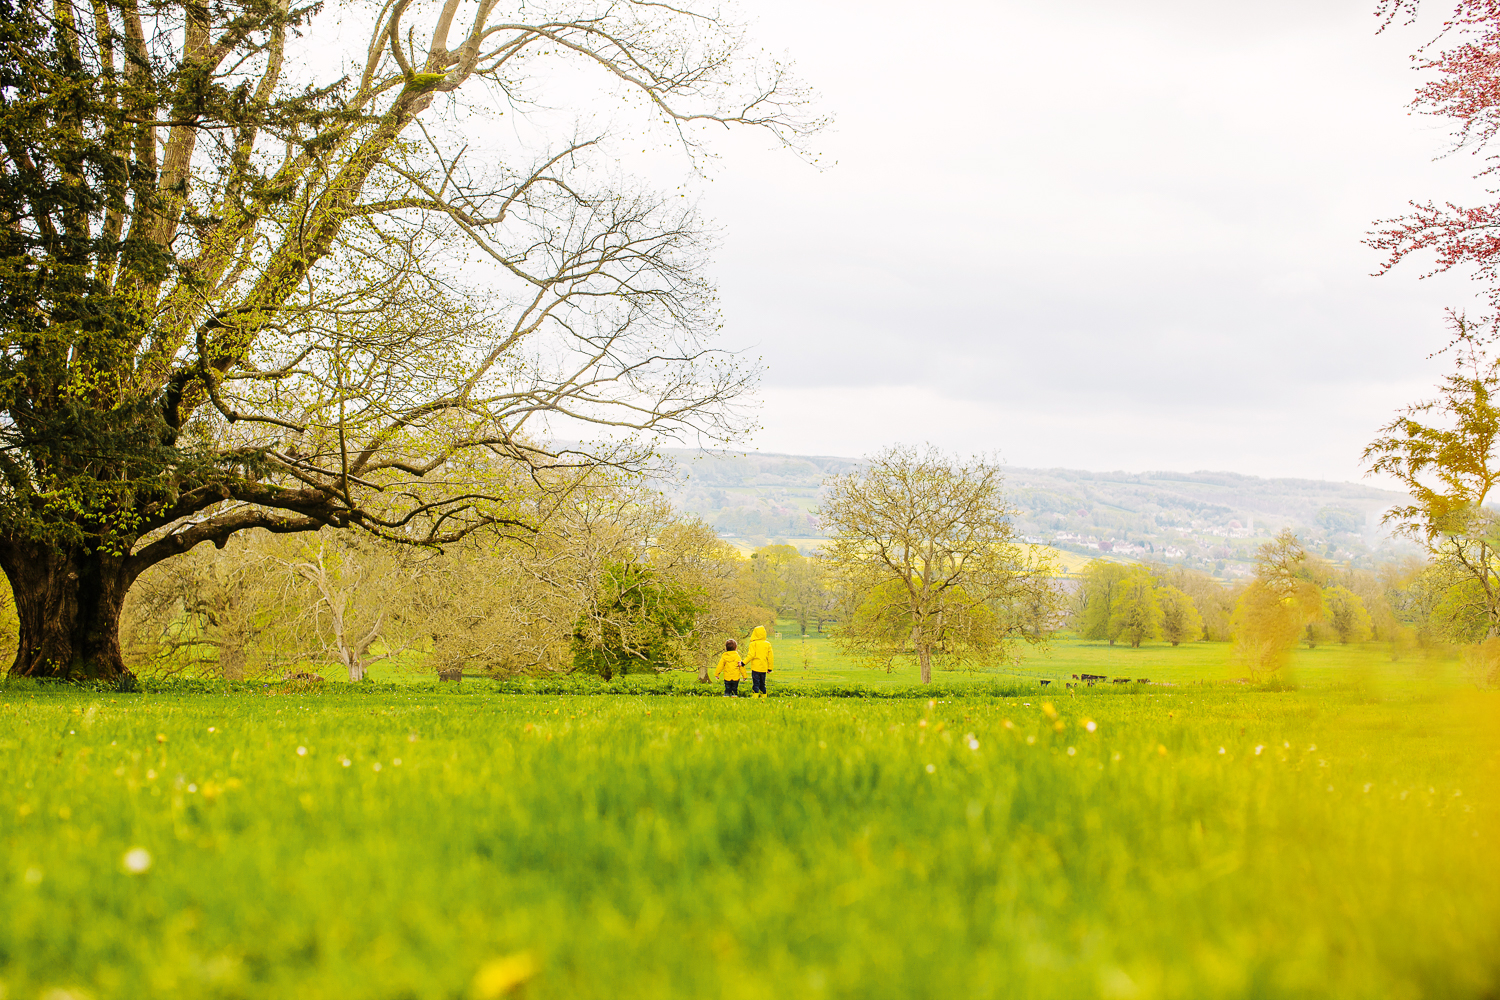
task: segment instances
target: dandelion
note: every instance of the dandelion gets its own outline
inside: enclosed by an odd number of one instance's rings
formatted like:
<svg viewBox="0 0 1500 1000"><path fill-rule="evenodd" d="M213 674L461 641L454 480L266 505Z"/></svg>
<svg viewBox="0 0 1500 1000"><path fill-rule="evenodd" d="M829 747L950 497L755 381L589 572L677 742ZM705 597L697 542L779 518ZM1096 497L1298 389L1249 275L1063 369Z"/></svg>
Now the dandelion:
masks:
<svg viewBox="0 0 1500 1000"><path fill-rule="evenodd" d="M1028 745L1034 745L1036 741L1036 737L1033 735L1028 735L1026 741Z"/></svg>
<svg viewBox="0 0 1500 1000"><path fill-rule="evenodd" d="M927 727L928 723L926 719L924 718L919 720L918 726L923 728Z"/></svg>
<svg viewBox="0 0 1500 1000"><path fill-rule="evenodd" d="M307 748L304 746L298 746L296 749L296 754L299 756L306 756L307 752Z"/></svg>
<svg viewBox="0 0 1500 1000"><path fill-rule="evenodd" d="M1283 746L1284 748L1288 749L1290 748L1290 744L1288 741L1284 741Z"/></svg>
<svg viewBox="0 0 1500 1000"><path fill-rule="evenodd" d="M187 791L190 793L196 793L198 790L198 786L194 783L192 783L187 786Z"/></svg>
<svg viewBox="0 0 1500 1000"><path fill-rule="evenodd" d="M165 743L167 740L166 734L158 733L155 738L158 743Z"/></svg>
<svg viewBox="0 0 1500 1000"><path fill-rule="evenodd" d="M402 765L402 760L399 758L395 758L392 762L393 766L397 766L398 767Z"/></svg>
<svg viewBox="0 0 1500 1000"><path fill-rule="evenodd" d="M382 764L379 762L375 762L372 766L373 771L378 772L382 770Z"/></svg>
<svg viewBox="0 0 1500 1000"><path fill-rule="evenodd" d="M934 774L936 769L934 764L928 763L925 769L928 774Z"/></svg>
<svg viewBox="0 0 1500 1000"><path fill-rule="evenodd" d="M826 749L827 747L826 741L820 740L818 745L820 749Z"/></svg>
<svg viewBox="0 0 1500 1000"><path fill-rule="evenodd" d="M1112 752L1111 760L1115 762L1122 760L1122 754L1118 751Z"/></svg>
<svg viewBox="0 0 1500 1000"><path fill-rule="evenodd" d="M930 699L927 706L929 710L935 709L936 705L936 701Z"/></svg>
<svg viewBox="0 0 1500 1000"><path fill-rule="evenodd" d="M1222 746L1218 748L1218 755L1226 755L1226 749Z"/></svg>
<svg viewBox="0 0 1500 1000"><path fill-rule="evenodd" d="M346 768L350 767L352 762L349 758L340 756L339 760L341 765Z"/></svg>
<svg viewBox="0 0 1500 1000"><path fill-rule="evenodd" d="M514 993L538 973L538 965L530 952L521 952L505 957L489 961L479 969L472 985L471 994L478 1000L494 1000Z"/></svg>
<svg viewBox="0 0 1500 1000"><path fill-rule="evenodd" d="M123 857L122 862L125 869L132 874L140 874L145 872L152 866L152 858L149 852L141 847L135 847L128 850Z"/></svg>
<svg viewBox="0 0 1500 1000"><path fill-rule="evenodd" d="M1097 729L1097 725L1095 721L1091 720L1087 720L1084 724L1084 728L1091 733L1095 732Z"/></svg>
<svg viewBox="0 0 1500 1000"><path fill-rule="evenodd" d="M1157 751L1159 755L1164 757L1167 756L1168 752L1167 748L1163 744L1158 744Z"/></svg>
<svg viewBox="0 0 1500 1000"><path fill-rule="evenodd" d="M1066 751L1068 756L1076 756L1076 747L1069 746Z"/></svg>
<svg viewBox="0 0 1500 1000"><path fill-rule="evenodd" d="M1363 792L1368 793L1372 787L1372 783L1367 782L1363 787Z"/></svg>
<svg viewBox="0 0 1500 1000"><path fill-rule="evenodd" d="M216 727L209 727L207 731L210 733L215 733L216 731Z"/></svg>
<svg viewBox="0 0 1500 1000"><path fill-rule="evenodd" d="M1254 755L1261 755L1264 749L1264 745L1257 745L1254 749Z"/></svg>
<svg viewBox="0 0 1500 1000"><path fill-rule="evenodd" d="M968 746L971 751L976 751L979 747L979 743L972 733L966 735L965 739Z"/></svg>
<svg viewBox="0 0 1500 1000"><path fill-rule="evenodd" d="M155 780L157 777L157 772L154 771L154 769L148 769L146 773L147 780Z"/></svg>
<svg viewBox="0 0 1500 1000"><path fill-rule="evenodd" d="M1015 727L1011 720L1007 719L1004 719L1002 724L1005 729L1009 730L1013 730Z"/></svg>
<svg viewBox="0 0 1500 1000"><path fill-rule="evenodd" d="M1058 715L1052 703L1048 702L1042 704L1041 709L1049 718L1056 719Z"/></svg>
<svg viewBox="0 0 1500 1000"><path fill-rule="evenodd" d="M1317 748L1316 744L1311 744L1308 748L1308 752L1314 752Z"/></svg>

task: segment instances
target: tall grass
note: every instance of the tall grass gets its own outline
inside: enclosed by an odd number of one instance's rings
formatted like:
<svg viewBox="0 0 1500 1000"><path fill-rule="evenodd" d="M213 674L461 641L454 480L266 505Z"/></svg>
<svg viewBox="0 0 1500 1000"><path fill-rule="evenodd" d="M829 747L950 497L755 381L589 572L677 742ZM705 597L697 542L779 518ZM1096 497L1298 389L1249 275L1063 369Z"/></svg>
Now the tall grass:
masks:
<svg viewBox="0 0 1500 1000"><path fill-rule="evenodd" d="M1487 692L1341 689L1265 692L1219 687L1048 694L1055 720L1037 693L951 689L936 699L605 697L505 694L468 682L436 688L224 688L218 692L113 695L23 686L0 688L0 981L13 999L60 989L91 997L450 998L483 995L485 962L525 953L536 970L527 997L1491 997L1500 984L1500 865L1495 864L1498 698ZM126 869L132 847L150 854L147 871Z"/></svg>

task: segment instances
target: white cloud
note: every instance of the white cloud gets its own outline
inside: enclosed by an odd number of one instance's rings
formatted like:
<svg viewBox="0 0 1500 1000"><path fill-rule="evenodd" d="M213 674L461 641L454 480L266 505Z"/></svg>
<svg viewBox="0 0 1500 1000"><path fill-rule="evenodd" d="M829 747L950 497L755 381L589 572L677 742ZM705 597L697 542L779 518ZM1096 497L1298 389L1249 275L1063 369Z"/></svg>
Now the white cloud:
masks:
<svg viewBox="0 0 1500 1000"><path fill-rule="evenodd" d="M1371 0L1224 6L1195 3L950 3L938 17L899 4L760 0L757 40L794 56L840 122L825 144L837 166L820 174L748 137L729 141L725 166L703 200L727 234L716 270L725 294L728 344L754 346L767 360L765 431L755 441L763 450L862 454L895 440L926 440L959 449L999 447L1015 464L1099 468L1219 468L1259 474L1355 478L1360 450L1397 407L1426 393L1440 367L1426 356L1443 343L1442 307L1467 303L1475 289L1457 276L1420 283L1411 264L1380 280L1369 276L1380 261L1360 240L1375 218L1399 213L1407 198L1481 199L1467 155L1431 162L1444 147L1441 125L1404 112L1416 81L1406 56L1432 33L1424 26L1375 34Z"/></svg>

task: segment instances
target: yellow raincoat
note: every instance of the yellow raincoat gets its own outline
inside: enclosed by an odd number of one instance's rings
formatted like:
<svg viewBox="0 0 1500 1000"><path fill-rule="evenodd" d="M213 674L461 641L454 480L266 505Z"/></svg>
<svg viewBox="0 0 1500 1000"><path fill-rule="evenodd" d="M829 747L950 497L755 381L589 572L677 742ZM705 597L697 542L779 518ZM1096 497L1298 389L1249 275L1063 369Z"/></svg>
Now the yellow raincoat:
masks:
<svg viewBox="0 0 1500 1000"><path fill-rule="evenodd" d="M740 659L740 653L735 649L722 653L715 670L715 676L721 677L725 680L734 681L747 679L748 675Z"/></svg>
<svg viewBox="0 0 1500 1000"><path fill-rule="evenodd" d="M766 632L764 626L757 626L752 632L745 653L745 660L749 671L768 673L773 669L774 655L771 645L766 639Z"/></svg>

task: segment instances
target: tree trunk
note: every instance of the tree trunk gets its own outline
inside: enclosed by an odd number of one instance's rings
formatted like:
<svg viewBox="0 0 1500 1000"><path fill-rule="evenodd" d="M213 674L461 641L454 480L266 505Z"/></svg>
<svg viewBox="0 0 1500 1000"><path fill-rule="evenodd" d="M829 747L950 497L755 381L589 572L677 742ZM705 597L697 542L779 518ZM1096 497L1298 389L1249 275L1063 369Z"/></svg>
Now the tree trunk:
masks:
<svg viewBox="0 0 1500 1000"><path fill-rule="evenodd" d="M932 678L931 655L931 649L925 645L918 648L918 655L920 670L921 683L930 685Z"/></svg>
<svg viewBox="0 0 1500 1000"><path fill-rule="evenodd" d="M238 681L244 679L247 658L244 644L238 636L230 636L221 641L218 650L218 662L221 676L226 680Z"/></svg>
<svg viewBox="0 0 1500 1000"><path fill-rule="evenodd" d="M92 553L82 549L54 549L46 545L13 544L0 546L0 565L11 583L19 625L19 644L10 672L12 676L114 679L126 672L119 643L119 624L124 598L131 582L123 558Z"/></svg>

